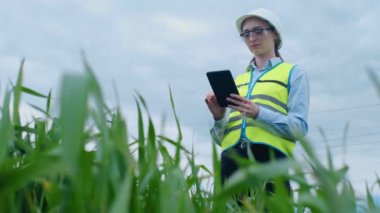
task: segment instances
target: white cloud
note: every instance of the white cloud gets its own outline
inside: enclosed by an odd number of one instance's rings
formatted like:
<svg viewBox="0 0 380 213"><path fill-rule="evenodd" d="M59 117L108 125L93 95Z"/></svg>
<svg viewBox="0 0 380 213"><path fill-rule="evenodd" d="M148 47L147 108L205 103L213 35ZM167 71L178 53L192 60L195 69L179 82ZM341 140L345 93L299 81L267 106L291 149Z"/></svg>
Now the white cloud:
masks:
<svg viewBox="0 0 380 213"><path fill-rule="evenodd" d="M150 17L151 22L155 25L154 28L159 29L161 33L165 33L167 37L174 39L187 40L193 40L207 35L212 31L208 28L212 27L206 24L205 20L199 20L191 18L167 14L157 14Z"/></svg>
<svg viewBox="0 0 380 213"><path fill-rule="evenodd" d="M117 4L119 3L119 0L82 0L78 2L84 9L96 15L104 15L111 12L117 8Z"/></svg>
<svg viewBox="0 0 380 213"><path fill-rule="evenodd" d="M58 24L54 22L47 22L44 27L44 31L46 32L47 36L54 38L59 38L59 40L64 41L68 41L73 42L74 40L74 36L72 32L70 31L68 27L61 24Z"/></svg>
<svg viewBox="0 0 380 213"><path fill-rule="evenodd" d="M158 57L166 57L170 56L175 55L175 50L174 50L167 46L167 44L166 44L155 42L152 40L144 40L146 41L141 41L136 44L136 49L143 54L154 55Z"/></svg>

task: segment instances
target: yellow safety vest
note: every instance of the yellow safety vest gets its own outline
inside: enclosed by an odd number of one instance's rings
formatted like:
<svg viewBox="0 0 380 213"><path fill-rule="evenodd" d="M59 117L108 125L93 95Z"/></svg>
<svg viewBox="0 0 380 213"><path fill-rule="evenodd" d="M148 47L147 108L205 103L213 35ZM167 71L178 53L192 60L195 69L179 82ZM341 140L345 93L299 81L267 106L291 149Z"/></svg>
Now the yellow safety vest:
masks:
<svg viewBox="0 0 380 213"><path fill-rule="evenodd" d="M235 80L240 95L245 97L258 105L280 113L286 115L288 114L287 103L288 105L288 89L290 73L294 65L286 63L281 63L268 70L263 72L256 82L252 82L252 72L246 72L238 76ZM231 110L229 117L228 122L221 144L223 150L230 148L237 144L241 140L243 139L252 143L266 144L288 155L292 153L296 142L274 134L268 130L269 127L253 119L241 115L241 113L237 111Z"/></svg>

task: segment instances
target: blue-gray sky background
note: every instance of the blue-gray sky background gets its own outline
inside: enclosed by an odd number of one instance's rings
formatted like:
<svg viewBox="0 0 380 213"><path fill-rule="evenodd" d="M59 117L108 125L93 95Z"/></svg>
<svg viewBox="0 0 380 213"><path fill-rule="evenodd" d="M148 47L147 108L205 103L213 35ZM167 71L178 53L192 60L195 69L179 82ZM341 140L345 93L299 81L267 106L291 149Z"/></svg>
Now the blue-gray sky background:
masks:
<svg viewBox="0 0 380 213"><path fill-rule="evenodd" d="M116 101L113 84L117 87L121 107L127 116L130 129L134 129L135 103L133 98L134 90L139 91L146 99L154 117L158 120L163 113L170 115L170 106L168 84L172 88L178 114L185 133L186 147L194 147L199 162L211 166L211 148L208 130L213 122L203 99L210 88L204 73L211 70L230 69L235 76L244 70L252 56L239 37L235 27L235 19L257 7L266 7L275 11L282 21L284 45L280 52L286 61L298 64L307 71L311 88L311 97L309 138L322 158L324 142L317 128L322 128L329 140L337 165L344 160L351 166L349 174L353 184L360 192L364 191L366 179L371 185L379 171L380 155L380 101L366 71L369 66L379 75L380 29L380 1L366 0L351 2L341 0L331 1L277 1L269 0L247 1L240 0L223 2L215 0L206 1L132 0L128 1L106 0L60 1L56 0L12 1L0 0L0 80L2 92L10 80L15 80L21 57L25 57L25 85L44 93L52 89L57 99L61 75L68 72L82 72L80 51L84 50L88 59L104 89L104 93L108 103L115 105ZM343 153L342 140L345 123L350 123L347 138L347 149ZM34 113L26 104L36 100L24 95L23 112L30 115ZM171 134L173 121L169 116L167 132ZM302 157L302 152L298 150L298 155Z"/></svg>

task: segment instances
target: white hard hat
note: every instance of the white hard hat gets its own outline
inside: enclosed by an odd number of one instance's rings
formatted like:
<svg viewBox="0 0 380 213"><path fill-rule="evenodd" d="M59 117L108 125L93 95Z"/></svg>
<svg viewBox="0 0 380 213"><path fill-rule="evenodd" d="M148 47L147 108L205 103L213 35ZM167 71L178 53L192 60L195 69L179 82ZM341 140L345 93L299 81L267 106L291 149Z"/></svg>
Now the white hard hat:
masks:
<svg viewBox="0 0 380 213"><path fill-rule="evenodd" d="M245 19L252 17L257 17L264 20L268 21L275 29L279 36L279 40L278 49L282 46L281 29L281 26L280 21L277 15L271 11L267 9L263 8L259 8L252 11L247 14L240 17L236 20L236 24L239 34L243 33L242 32L242 25Z"/></svg>

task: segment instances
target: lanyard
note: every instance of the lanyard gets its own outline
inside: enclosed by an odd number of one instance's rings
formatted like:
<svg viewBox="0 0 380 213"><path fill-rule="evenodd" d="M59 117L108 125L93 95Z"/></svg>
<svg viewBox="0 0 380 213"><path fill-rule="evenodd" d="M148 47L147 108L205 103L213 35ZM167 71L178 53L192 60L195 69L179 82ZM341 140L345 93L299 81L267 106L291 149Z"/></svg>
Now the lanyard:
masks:
<svg viewBox="0 0 380 213"><path fill-rule="evenodd" d="M280 63L273 67L269 67L262 72L258 78L254 81L253 80L253 69L252 65L250 70L251 74L249 83L249 87L248 92L245 98L249 100L250 100L252 91L255 85L260 78L268 72L280 64L282 63ZM243 142L245 142L249 141L249 140L246 135L246 128L247 124L246 117L245 115L242 115L242 128L241 135L239 140Z"/></svg>

